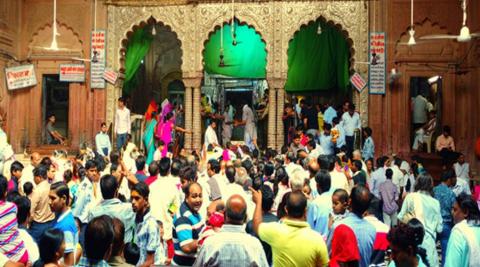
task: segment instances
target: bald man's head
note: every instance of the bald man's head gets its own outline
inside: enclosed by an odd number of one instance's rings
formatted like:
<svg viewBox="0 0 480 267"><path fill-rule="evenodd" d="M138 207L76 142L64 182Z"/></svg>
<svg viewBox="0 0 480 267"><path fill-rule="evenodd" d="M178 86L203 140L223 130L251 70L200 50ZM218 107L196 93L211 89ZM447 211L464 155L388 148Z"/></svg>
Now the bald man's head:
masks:
<svg viewBox="0 0 480 267"><path fill-rule="evenodd" d="M39 165L42 158L41 157L39 153L37 152L33 152L31 155L30 160L31 158L31 164L35 167Z"/></svg>
<svg viewBox="0 0 480 267"><path fill-rule="evenodd" d="M242 225L245 222L246 218L246 211L247 207L246 202L243 197L237 194L238 195L233 195L228 199L226 204L225 221L226 224Z"/></svg>
<svg viewBox="0 0 480 267"><path fill-rule="evenodd" d="M316 159L311 159L308 164L308 168L310 176L310 177L314 177L316 173L320 170L320 166L317 161Z"/></svg>
<svg viewBox="0 0 480 267"><path fill-rule="evenodd" d="M307 199L303 193L303 192L299 191L295 191L290 194L287 200L286 207L286 209L288 217L298 219L303 219L305 218L307 203Z"/></svg>

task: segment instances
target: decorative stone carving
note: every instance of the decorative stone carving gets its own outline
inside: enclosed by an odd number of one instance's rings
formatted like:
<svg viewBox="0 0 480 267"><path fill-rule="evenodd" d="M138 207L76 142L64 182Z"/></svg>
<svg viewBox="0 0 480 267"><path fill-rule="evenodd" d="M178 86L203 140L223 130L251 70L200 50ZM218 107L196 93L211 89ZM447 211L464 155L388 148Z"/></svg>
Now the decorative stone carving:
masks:
<svg viewBox="0 0 480 267"><path fill-rule="evenodd" d="M285 81L287 76L287 52L289 42L300 27L321 17L340 25L348 33L348 37L353 41L354 59L351 68L357 70L364 77L368 77L368 69L355 65L354 61L363 62L367 61L368 37L368 4L362 1L317 1L309 2L299 1L295 2L265 1L242 1L234 5L234 14L236 19L253 27L259 33L266 44L267 56L267 72L269 77ZM172 0L159 2L151 0L140 1L108 0L108 41L107 64L114 69L119 70L122 66L122 40L127 38L127 32L132 31L132 27L146 21L152 17L158 22L170 27L176 34L181 43L183 55L182 60L182 67L183 77L202 78L203 66L203 53L204 45L215 28L225 22L229 22L232 17L232 7L231 3L199 1L192 5L187 1L180 1ZM108 84L107 91L107 121L111 121L114 115L115 99L121 90ZM358 95L358 103L363 123L367 123L368 97L368 88ZM283 100L278 99L284 95L283 85L275 88L283 88L277 94L277 102L283 113ZM195 90L193 90L193 104L195 107ZM280 140L279 132L277 123L277 139Z"/></svg>
<svg viewBox="0 0 480 267"><path fill-rule="evenodd" d="M61 49L58 51L50 51L46 49L50 46L52 39L52 29L51 24L46 24L37 30L32 36L29 42L28 47L28 57L39 58L46 56L50 58L55 57L83 57L85 54L83 50L83 43L80 38L78 33L75 32L72 28L67 25L63 23L57 22L57 27L59 35L57 37L58 47Z"/></svg>

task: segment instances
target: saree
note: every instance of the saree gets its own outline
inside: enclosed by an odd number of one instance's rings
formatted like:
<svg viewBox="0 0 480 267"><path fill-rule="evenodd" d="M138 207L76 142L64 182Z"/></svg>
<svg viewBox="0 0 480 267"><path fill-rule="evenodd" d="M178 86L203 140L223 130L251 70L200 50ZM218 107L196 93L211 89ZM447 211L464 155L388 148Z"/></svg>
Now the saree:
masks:
<svg viewBox="0 0 480 267"><path fill-rule="evenodd" d="M146 128L142 140L143 138L144 145L146 149L146 153L147 157L146 160L146 164L149 165L153 160L154 153L156 148L155 147L155 131L157 124L157 123L156 119L151 119Z"/></svg>

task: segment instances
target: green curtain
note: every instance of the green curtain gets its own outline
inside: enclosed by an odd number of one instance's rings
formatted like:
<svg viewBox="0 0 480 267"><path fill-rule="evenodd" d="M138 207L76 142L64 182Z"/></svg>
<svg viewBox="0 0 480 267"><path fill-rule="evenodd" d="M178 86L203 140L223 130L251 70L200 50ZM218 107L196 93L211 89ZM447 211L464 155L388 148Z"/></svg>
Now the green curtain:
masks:
<svg viewBox="0 0 480 267"><path fill-rule="evenodd" d="M288 50L288 73L285 91L294 93L309 92L320 90L342 90L344 93L349 85L349 47L347 41L340 31L335 28L322 21L316 21L316 22L303 27L296 33L294 37L290 42ZM318 33L318 25L321 24L321 34Z"/></svg>
<svg viewBox="0 0 480 267"><path fill-rule="evenodd" d="M125 80L123 88L123 92L128 95L134 90L137 84L137 76L136 74L140 66L141 62L147 53L153 40L153 39L149 31L145 30L145 28L137 29L129 39L126 52L125 63Z"/></svg>
<svg viewBox="0 0 480 267"><path fill-rule="evenodd" d="M245 25L239 25L237 21L235 23L235 32L237 43L236 47L232 43L231 25L224 25L223 29L224 67L219 67L220 57L220 29L216 30L205 45L205 49L203 54L204 58L204 67L208 74L219 74L237 78L266 78L266 58L267 54L265 48L265 44L261 39L260 35L252 28Z"/></svg>

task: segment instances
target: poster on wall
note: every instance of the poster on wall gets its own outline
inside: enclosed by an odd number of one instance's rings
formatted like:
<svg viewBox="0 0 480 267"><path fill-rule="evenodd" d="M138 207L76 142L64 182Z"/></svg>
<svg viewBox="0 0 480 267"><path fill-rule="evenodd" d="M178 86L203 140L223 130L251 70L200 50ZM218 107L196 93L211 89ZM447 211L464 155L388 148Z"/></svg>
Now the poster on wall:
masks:
<svg viewBox="0 0 480 267"><path fill-rule="evenodd" d="M60 75L59 80L63 82L78 82L83 83L85 80L85 65L83 64L61 64L60 67Z"/></svg>
<svg viewBox="0 0 480 267"><path fill-rule="evenodd" d="M350 81L355 88L356 88L358 92L362 92L366 85L366 83L364 79L362 77L358 72L356 72L351 76Z"/></svg>
<svg viewBox="0 0 480 267"><path fill-rule="evenodd" d="M31 64L25 65L7 68L5 68L5 71L7 87L10 90L18 89L33 86L37 84L37 80L35 75L34 66Z"/></svg>
<svg viewBox="0 0 480 267"><path fill-rule="evenodd" d="M106 68L104 72L103 77L106 81L112 84L115 84L118 78L118 73L109 68Z"/></svg>
<svg viewBox="0 0 480 267"><path fill-rule="evenodd" d="M385 94L386 86L386 45L385 41L386 39L385 32L370 32L369 49L369 94Z"/></svg>
<svg viewBox="0 0 480 267"><path fill-rule="evenodd" d="M91 88L105 88L106 84L103 75L105 70L106 64L106 32L103 30L92 31L91 40L91 79L90 84L91 82Z"/></svg>

